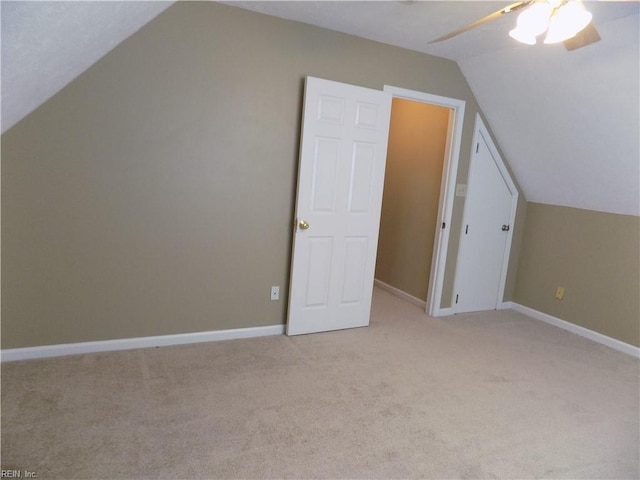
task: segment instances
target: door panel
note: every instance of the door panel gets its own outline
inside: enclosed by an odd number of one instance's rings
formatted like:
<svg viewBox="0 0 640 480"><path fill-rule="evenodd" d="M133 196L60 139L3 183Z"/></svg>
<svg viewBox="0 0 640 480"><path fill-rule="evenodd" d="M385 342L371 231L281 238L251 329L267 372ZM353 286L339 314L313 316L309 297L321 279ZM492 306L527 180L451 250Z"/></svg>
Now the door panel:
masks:
<svg viewBox="0 0 640 480"><path fill-rule="evenodd" d="M307 265L308 272L307 281L305 307L326 307L328 299L330 275L330 267L332 263L333 251L333 239L328 237L317 237L309 239Z"/></svg>
<svg viewBox="0 0 640 480"><path fill-rule="evenodd" d="M312 210L315 212L333 212L335 207L335 197L337 186L337 173L340 154L340 143L337 139L321 138L317 138L314 153L314 158L312 184L312 199L313 197Z"/></svg>
<svg viewBox="0 0 640 480"><path fill-rule="evenodd" d="M351 181L348 200L350 213L361 213L366 214L370 205L371 191L373 187L376 149L375 145L355 142L351 170Z"/></svg>
<svg viewBox="0 0 640 480"><path fill-rule="evenodd" d="M384 177L391 102L391 96L384 92L308 77L306 82L299 170L287 333L291 335L355 327L368 325L369 319ZM304 229L300 227L300 221L306 222Z"/></svg>
<svg viewBox="0 0 640 480"><path fill-rule="evenodd" d="M368 240L366 237L351 237L345 239L345 256L343 278L342 298L341 298L342 304L355 303L361 303L363 296L364 277L366 270L367 248Z"/></svg>

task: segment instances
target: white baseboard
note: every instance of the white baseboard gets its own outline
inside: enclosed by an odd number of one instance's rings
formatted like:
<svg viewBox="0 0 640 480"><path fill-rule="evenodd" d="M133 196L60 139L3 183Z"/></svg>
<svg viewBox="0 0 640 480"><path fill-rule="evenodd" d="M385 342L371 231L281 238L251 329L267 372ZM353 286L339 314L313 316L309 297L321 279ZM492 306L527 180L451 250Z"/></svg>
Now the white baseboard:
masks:
<svg viewBox="0 0 640 480"><path fill-rule="evenodd" d="M511 309L524 314L535 319L539 320L579 335L606 346L637 358L640 358L640 348L635 346L610 337L566 321L513 302L507 302L511 304Z"/></svg>
<svg viewBox="0 0 640 480"><path fill-rule="evenodd" d="M380 288L390 293L395 296L403 299L413 304L422 308L423 310L426 309L426 302L415 297L394 287L383 282L377 279L374 279L374 284Z"/></svg>
<svg viewBox="0 0 640 480"><path fill-rule="evenodd" d="M508 302L503 302L499 304L498 303L497 310L514 309L514 302L510 301L506 301Z"/></svg>
<svg viewBox="0 0 640 480"><path fill-rule="evenodd" d="M284 334L285 325L273 325L269 326L233 329L170 335L121 339L114 340L52 345L0 350L0 361L4 362L53 357L71 355L154 347L218 341L234 339L258 337Z"/></svg>
<svg viewBox="0 0 640 480"><path fill-rule="evenodd" d="M437 317L450 316L454 315L453 308L452 307L448 307L448 308L439 308L434 316Z"/></svg>

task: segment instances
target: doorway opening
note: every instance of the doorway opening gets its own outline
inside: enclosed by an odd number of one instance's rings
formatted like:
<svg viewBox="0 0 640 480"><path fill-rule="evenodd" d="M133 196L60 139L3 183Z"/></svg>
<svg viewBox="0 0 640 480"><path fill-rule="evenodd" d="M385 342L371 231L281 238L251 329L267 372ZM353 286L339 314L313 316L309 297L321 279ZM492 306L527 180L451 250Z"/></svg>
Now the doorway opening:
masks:
<svg viewBox="0 0 640 480"><path fill-rule="evenodd" d="M389 143L376 267L376 284L424 308L429 315L440 316L452 314L451 307L442 308L442 294L452 213L454 188L456 179L465 103L460 100L386 86L384 90L392 95L391 125L389 131Z"/></svg>
<svg viewBox="0 0 640 480"><path fill-rule="evenodd" d="M399 290L394 293L425 309L436 229L438 222L438 208L443 164L446 145L450 108L394 97L392 103L383 198L375 275L376 284L386 290Z"/></svg>

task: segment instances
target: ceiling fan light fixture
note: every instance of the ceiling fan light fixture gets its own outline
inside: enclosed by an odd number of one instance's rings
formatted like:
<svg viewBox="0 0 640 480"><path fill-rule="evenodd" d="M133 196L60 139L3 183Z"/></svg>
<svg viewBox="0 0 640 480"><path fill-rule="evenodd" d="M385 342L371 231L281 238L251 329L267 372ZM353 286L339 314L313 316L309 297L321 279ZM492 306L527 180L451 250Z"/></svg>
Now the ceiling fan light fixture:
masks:
<svg viewBox="0 0 640 480"><path fill-rule="evenodd" d="M592 16L584 7L582 0L521 0L516 2L429 42L431 44L441 42L457 36L496 19L507 13L519 11L515 28L509 31L509 36L519 42L535 46L538 37L546 33L545 44L563 42L567 50L571 51L599 41L600 37L595 27L591 21Z"/></svg>
<svg viewBox="0 0 640 480"><path fill-rule="evenodd" d="M579 2L575 0L570 0L554 12L549 21L549 26L546 37L544 41L545 44L551 44L561 42L573 37L590 23L592 18L592 14L584 9L583 5Z"/></svg>

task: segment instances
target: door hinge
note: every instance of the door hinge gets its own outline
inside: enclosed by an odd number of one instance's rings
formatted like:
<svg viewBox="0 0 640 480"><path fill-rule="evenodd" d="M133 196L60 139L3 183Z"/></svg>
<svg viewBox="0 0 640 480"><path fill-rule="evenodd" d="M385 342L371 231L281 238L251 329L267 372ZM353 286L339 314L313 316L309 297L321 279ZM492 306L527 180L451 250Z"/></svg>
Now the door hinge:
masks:
<svg viewBox="0 0 640 480"><path fill-rule="evenodd" d="M465 234L468 234L468 225L466 225L465 232Z"/></svg>
<svg viewBox="0 0 640 480"><path fill-rule="evenodd" d="M477 143L476 149L476 153L478 153L479 149L479 143Z"/></svg>
<svg viewBox="0 0 640 480"><path fill-rule="evenodd" d="M457 293L455 303L458 304L459 297L459 293L458 295Z"/></svg>
<svg viewBox="0 0 640 480"><path fill-rule="evenodd" d="M446 227L446 223L444 222L442 222L442 229L445 229Z"/></svg>

